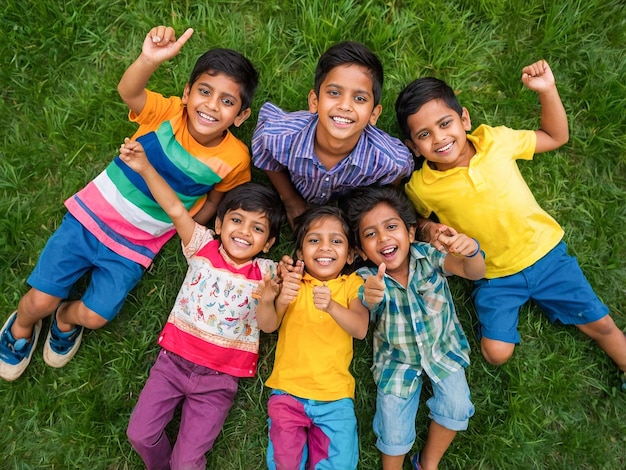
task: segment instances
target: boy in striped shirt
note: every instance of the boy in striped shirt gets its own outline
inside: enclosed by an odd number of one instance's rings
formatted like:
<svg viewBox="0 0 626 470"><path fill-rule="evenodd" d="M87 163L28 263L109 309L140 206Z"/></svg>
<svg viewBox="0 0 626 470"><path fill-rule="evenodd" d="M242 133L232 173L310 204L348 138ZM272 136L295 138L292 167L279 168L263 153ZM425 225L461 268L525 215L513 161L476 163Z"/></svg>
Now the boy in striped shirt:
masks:
<svg viewBox="0 0 626 470"><path fill-rule="evenodd" d="M48 241L34 270L27 281L32 288L20 299L17 310L7 319L0 333L0 377L8 381L18 379L30 362L41 328L43 318L51 315L50 328L44 347L44 361L52 367L62 367L74 356L80 343L84 327L94 329L101 328L116 316L127 296L162 247L175 233L171 220L155 201L142 178L126 165L118 156L105 170L80 191L64 202L68 211L62 223ZM187 209L200 222L206 222L213 216L223 193L251 179L249 153L246 145L229 132L230 125L240 126L251 114L250 105L258 83L258 74L250 61L237 52L226 49L212 49L198 59L181 97L165 97L144 88L159 65L175 56L194 32L189 28L178 40L172 27L159 26L151 29L144 41L141 54L125 72L118 86L119 94L130 109L129 119L140 126L132 138L141 142L151 163L175 191ZM76 282L86 274L92 275L88 287L80 300L64 302Z"/></svg>

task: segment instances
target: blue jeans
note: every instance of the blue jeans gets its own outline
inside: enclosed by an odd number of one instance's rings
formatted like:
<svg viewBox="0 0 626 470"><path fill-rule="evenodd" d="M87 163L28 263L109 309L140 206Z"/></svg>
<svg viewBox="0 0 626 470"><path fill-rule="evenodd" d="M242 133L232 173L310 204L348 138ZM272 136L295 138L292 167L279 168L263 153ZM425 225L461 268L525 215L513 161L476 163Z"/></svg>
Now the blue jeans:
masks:
<svg viewBox="0 0 626 470"><path fill-rule="evenodd" d="M423 381L419 376L419 384L415 392L406 398L384 393L380 388L378 389L375 415L373 425L374 432L377 437L376 447L384 454L392 456L404 455L410 451L416 438L415 423ZM433 396L427 400L426 404L430 410L429 417L438 424L450 430L459 431L467 429L469 419L474 413L474 406L471 400L469 389L463 368L437 383L432 382Z"/></svg>

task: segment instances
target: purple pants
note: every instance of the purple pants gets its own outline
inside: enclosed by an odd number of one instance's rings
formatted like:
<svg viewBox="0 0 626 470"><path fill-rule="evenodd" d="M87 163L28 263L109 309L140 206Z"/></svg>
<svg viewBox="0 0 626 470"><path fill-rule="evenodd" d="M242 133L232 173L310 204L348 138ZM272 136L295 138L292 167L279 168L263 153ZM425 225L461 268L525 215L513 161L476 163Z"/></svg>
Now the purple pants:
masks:
<svg viewBox="0 0 626 470"><path fill-rule="evenodd" d="M161 350L130 418L127 435L133 447L142 458L148 470L162 469L189 470L206 468L206 453L210 450L222 427L234 400L238 386L238 378L191 362L166 350ZM166 426L172 419L178 404L182 405L179 432L173 448L165 432Z"/></svg>

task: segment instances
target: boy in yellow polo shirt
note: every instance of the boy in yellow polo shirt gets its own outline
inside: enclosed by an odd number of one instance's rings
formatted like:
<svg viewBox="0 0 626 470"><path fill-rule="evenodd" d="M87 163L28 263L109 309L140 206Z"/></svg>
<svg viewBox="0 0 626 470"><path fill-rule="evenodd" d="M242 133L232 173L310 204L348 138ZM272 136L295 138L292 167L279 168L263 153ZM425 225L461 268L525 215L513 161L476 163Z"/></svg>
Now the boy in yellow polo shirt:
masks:
<svg viewBox="0 0 626 470"><path fill-rule="evenodd" d="M527 300L533 300L551 320L574 325L591 338L613 359L622 372L626 372L626 338L608 314L608 308L600 301L582 272L575 258L568 256L561 226L539 206L518 169L516 159L531 160L534 154L553 150L568 142L568 121L550 68L544 59L523 68L521 79L524 85L538 94L541 107L541 124L538 130L520 130L482 125L469 135L471 124L468 111L460 105L454 91L443 81L433 78L422 78L414 81L401 92L396 102L397 117L407 145L417 155L425 158L424 166L414 173L404 189L420 214L427 217L435 213L441 222L479 240L486 255L486 278L476 282L473 298L479 317L482 352L487 361L495 365L503 364L511 357L520 339L517 329L519 309Z"/></svg>

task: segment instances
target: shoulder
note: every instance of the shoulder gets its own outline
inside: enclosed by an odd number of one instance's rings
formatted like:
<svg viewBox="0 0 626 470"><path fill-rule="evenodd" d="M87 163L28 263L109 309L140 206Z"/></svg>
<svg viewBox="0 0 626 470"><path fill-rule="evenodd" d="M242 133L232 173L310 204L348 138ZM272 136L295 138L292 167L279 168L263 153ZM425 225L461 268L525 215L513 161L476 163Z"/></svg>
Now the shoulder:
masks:
<svg viewBox="0 0 626 470"><path fill-rule="evenodd" d="M412 156L409 150L400 139L394 137L374 126L368 124L365 128L361 136L361 139L365 144L373 147L379 151L387 154L391 154L395 156L400 156L407 159L412 159Z"/></svg>
<svg viewBox="0 0 626 470"><path fill-rule="evenodd" d="M303 130L309 124L316 119L316 115L312 114L307 111L286 112L277 106L270 102L266 102L261 107L258 118L256 134L261 130L266 134L279 133L296 133Z"/></svg>

